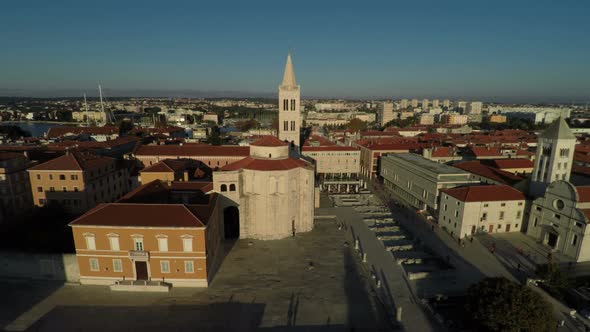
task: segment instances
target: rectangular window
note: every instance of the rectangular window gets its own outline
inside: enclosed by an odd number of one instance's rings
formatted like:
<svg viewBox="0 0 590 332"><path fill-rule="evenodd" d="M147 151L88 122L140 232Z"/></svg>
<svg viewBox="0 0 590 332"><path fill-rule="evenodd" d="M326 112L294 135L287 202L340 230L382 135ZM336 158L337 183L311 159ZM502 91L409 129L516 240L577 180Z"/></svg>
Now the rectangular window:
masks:
<svg viewBox="0 0 590 332"><path fill-rule="evenodd" d="M41 187L37 187L37 192L43 192L43 188Z"/></svg>
<svg viewBox="0 0 590 332"><path fill-rule="evenodd" d="M158 238L158 245L159 251L164 251L162 252L168 251L168 239L166 238L160 237L162 238Z"/></svg>
<svg viewBox="0 0 590 332"><path fill-rule="evenodd" d="M522 212L523 211L517 211L517 218L521 218Z"/></svg>
<svg viewBox="0 0 590 332"><path fill-rule="evenodd" d="M163 273L170 273L170 268L169 261L160 261L161 271Z"/></svg>
<svg viewBox="0 0 590 332"><path fill-rule="evenodd" d="M90 266L90 270L93 271L98 271L100 270L99 265L98 259L94 258L90 258L89 260Z"/></svg>
<svg viewBox="0 0 590 332"><path fill-rule="evenodd" d="M60 174L59 176L59 180L65 180L66 178L67 177L63 174Z"/></svg>
<svg viewBox="0 0 590 332"><path fill-rule="evenodd" d="M193 250L193 239L191 238L184 238L183 241L183 251L188 252L194 251Z"/></svg>
<svg viewBox="0 0 590 332"><path fill-rule="evenodd" d="M95 237L93 236L87 236L85 237L86 241L86 248L89 250L96 250L95 239Z"/></svg>
<svg viewBox="0 0 590 332"><path fill-rule="evenodd" d="M506 206L506 203L501 203L502 208L503 207Z"/></svg>
<svg viewBox="0 0 590 332"><path fill-rule="evenodd" d="M486 203L482 206L484 207L488 207L489 205L490 204Z"/></svg>
<svg viewBox="0 0 590 332"><path fill-rule="evenodd" d="M52 180L53 180L53 175L51 174L49 174L49 179Z"/></svg>
<svg viewBox="0 0 590 332"><path fill-rule="evenodd" d="M504 219L504 211L501 211L499 214L499 219L502 220Z"/></svg>
<svg viewBox="0 0 590 332"><path fill-rule="evenodd" d="M119 238L114 236L110 236L112 237L109 237L109 241L110 247L112 251L119 251L120 249L119 242Z"/></svg>
<svg viewBox="0 0 590 332"><path fill-rule="evenodd" d="M295 121L291 121L291 131L295 131Z"/></svg>
<svg viewBox="0 0 590 332"><path fill-rule="evenodd" d="M193 261L185 261L184 263L185 269L185 273L194 273L194 268Z"/></svg>
<svg viewBox="0 0 590 332"><path fill-rule="evenodd" d="M487 213L483 213L482 216L481 220L482 218L482 222L483 221L487 220Z"/></svg>
<svg viewBox="0 0 590 332"><path fill-rule="evenodd" d="M291 102L291 110L294 111L295 109L295 99L292 99Z"/></svg>
<svg viewBox="0 0 590 332"><path fill-rule="evenodd" d="M41 180L41 175L39 174L36 175L37 180Z"/></svg>
<svg viewBox="0 0 590 332"><path fill-rule="evenodd" d="M572 238L572 244L574 247L577 243L577 236L575 233Z"/></svg>
<svg viewBox="0 0 590 332"><path fill-rule="evenodd" d="M55 192L55 187L50 187L50 192Z"/></svg>
<svg viewBox="0 0 590 332"><path fill-rule="evenodd" d="M136 251L142 251L144 250L143 243L143 239L141 238L134 238L134 247Z"/></svg>
<svg viewBox="0 0 590 332"><path fill-rule="evenodd" d="M71 175L71 180L78 180L78 175Z"/></svg>
<svg viewBox="0 0 590 332"><path fill-rule="evenodd" d="M284 121L284 131L288 131L288 121Z"/></svg>
<svg viewBox="0 0 590 332"><path fill-rule="evenodd" d="M518 206L522 206L523 204L524 203L520 202L519 201Z"/></svg>
<svg viewBox="0 0 590 332"><path fill-rule="evenodd" d="M122 272L122 263L121 259L113 259L113 271L116 272Z"/></svg>
<svg viewBox="0 0 590 332"><path fill-rule="evenodd" d="M502 227L502 225L500 224L498 224L497 229L501 229Z"/></svg>
<svg viewBox="0 0 590 332"><path fill-rule="evenodd" d="M288 110L288 101L289 100L285 99L283 101L283 110Z"/></svg>

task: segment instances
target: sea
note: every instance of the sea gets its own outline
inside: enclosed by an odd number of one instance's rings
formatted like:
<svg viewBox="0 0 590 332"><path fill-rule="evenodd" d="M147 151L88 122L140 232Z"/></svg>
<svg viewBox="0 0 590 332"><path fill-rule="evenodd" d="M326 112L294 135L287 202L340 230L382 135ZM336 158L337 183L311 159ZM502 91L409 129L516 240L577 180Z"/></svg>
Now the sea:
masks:
<svg viewBox="0 0 590 332"><path fill-rule="evenodd" d="M50 128L55 127L64 126L64 124L60 124L48 122L22 122L14 121L16 122L8 121L0 122L0 125L7 126L17 126L24 130L28 132L34 137L39 137L43 136Z"/></svg>

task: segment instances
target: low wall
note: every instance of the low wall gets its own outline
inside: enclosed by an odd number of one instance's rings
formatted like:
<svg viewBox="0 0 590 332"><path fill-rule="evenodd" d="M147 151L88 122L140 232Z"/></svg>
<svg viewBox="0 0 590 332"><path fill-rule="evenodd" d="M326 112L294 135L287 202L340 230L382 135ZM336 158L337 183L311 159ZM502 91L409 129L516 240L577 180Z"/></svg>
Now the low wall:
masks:
<svg viewBox="0 0 590 332"><path fill-rule="evenodd" d="M77 260L75 254L46 254L15 252L0 252L0 277L7 278L21 278L32 279L55 280L61 280L71 282L79 282L80 278L80 274Z"/></svg>

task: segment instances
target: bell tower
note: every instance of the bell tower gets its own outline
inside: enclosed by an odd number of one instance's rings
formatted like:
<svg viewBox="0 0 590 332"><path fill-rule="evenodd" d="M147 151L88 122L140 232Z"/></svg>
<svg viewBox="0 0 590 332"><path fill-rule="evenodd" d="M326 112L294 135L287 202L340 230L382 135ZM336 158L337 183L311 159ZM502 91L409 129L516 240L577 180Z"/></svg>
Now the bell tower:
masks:
<svg viewBox="0 0 590 332"><path fill-rule="evenodd" d="M300 87L296 82L293 66L290 53L288 54L282 82L279 87L278 100L279 105L278 106L279 111L278 118L278 137L280 140L289 142L297 153L299 153L300 145L300 127L301 123L300 104Z"/></svg>

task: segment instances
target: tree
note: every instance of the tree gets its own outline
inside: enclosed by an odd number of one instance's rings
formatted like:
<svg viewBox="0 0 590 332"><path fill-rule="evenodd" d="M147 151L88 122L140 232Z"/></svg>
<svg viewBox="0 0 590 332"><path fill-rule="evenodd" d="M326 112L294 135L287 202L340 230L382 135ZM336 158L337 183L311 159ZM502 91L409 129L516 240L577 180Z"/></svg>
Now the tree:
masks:
<svg viewBox="0 0 590 332"><path fill-rule="evenodd" d="M129 120L122 120L119 124L119 135L122 136L126 135L129 132L134 128L133 123Z"/></svg>
<svg viewBox="0 0 590 332"><path fill-rule="evenodd" d="M237 121L235 124L235 125L240 131L245 132L249 131L251 129L256 129L260 127L260 123L257 121L253 119L248 119L250 120L241 121Z"/></svg>
<svg viewBox="0 0 590 332"><path fill-rule="evenodd" d="M213 145L220 145L222 144L222 140L220 136L220 132L219 127L215 126L211 128L210 134L208 138L209 143Z"/></svg>
<svg viewBox="0 0 590 332"><path fill-rule="evenodd" d="M357 132L361 131L365 131L367 128L367 123L357 118L355 118L350 120L347 126L347 129Z"/></svg>
<svg viewBox="0 0 590 332"><path fill-rule="evenodd" d="M553 317L552 307L543 297L529 288L515 283L503 278L487 278L468 288L466 310L477 326L485 331L555 331L557 323Z"/></svg>

